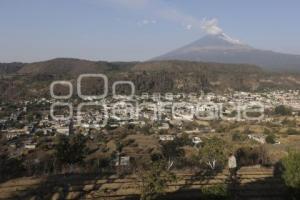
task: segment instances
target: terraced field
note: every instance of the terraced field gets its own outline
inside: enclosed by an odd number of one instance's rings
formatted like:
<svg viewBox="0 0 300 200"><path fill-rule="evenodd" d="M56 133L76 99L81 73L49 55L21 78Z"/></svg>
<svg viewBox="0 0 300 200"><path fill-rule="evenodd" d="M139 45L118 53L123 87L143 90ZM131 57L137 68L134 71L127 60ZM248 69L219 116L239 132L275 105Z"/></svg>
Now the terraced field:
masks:
<svg viewBox="0 0 300 200"><path fill-rule="evenodd" d="M0 200L15 199L54 199L93 199L106 200L129 199L139 199L139 182L135 176L128 176L121 179L112 176L105 179L101 179L95 175L72 175L70 176L55 176L38 178L30 177L15 179L0 184ZM249 199L257 200L264 199L273 200L286 199L287 190L280 177L273 176L273 168L243 168L238 171L238 180L234 183L228 182L228 173L225 171L214 176L208 176L203 174L177 173L178 180L168 186L168 193L162 199L201 199L201 188L208 186L221 185L227 184L228 191L231 195L231 199Z"/></svg>

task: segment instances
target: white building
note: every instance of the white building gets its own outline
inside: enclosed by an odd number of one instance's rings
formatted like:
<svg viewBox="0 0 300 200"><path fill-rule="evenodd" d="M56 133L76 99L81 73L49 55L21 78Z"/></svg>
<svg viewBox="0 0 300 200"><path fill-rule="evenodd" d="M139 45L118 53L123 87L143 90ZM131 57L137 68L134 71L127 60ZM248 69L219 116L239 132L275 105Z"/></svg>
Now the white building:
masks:
<svg viewBox="0 0 300 200"><path fill-rule="evenodd" d="M124 156L120 157L120 165L119 163L119 159L116 160L115 165L116 166L129 166L130 164L130 157L128 156Z"/></svg>
<svg viewBox="0 0 300 200"><path fill-rule="evenodd" d="M160 141L173 141L175 138L175 136L171 135L160 135L159 138Z"/></svg>
<svg viewBox="0 0 300 200"><path fill-rule="evenodd" d="M197 137L193 137L192 142L196 145L197 145L203 142L201 139L202 138Z"/></svg>

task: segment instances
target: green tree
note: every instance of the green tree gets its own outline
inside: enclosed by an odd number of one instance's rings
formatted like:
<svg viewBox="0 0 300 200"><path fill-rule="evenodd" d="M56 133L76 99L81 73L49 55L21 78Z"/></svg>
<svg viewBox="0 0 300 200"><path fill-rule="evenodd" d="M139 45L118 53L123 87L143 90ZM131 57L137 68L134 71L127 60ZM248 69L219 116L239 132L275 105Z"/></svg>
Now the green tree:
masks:
<svg viewBox="0 0 300 200"><path fill-rule="evenodd" d="M0 181L2 181L20 176L24 175L25 171L24 164L23 166L22 160L15 158L10 158L6 155L0 155Z"/></svg>
<svg viewBox="0 0 300 200"><path fill-rule="evenodd" d="M283 105L280 105L276 107L275 110L274 109L276 115L291 115L291 109Z"/></svg>
<svg viewBox="0 0 300 200"><path fill-rule="evenodd" d="M182 140L181 140L177 138L172 141L168 141L168 142L162 144L162 154L164 157L168 162L168 169L170 169L174 164L174 163L176 160L184 155L184 152L182 148L183 144Z"/></svg>
<svg viewBox="0 0 300 200"><path fill-rule="evenodd" d="M87 150L85 137L83 135L79 134L74 136L69 137L65 136L61 136L59 137L58 142L56 146L56 157L58 161L62 164L70 164L68 165L77 164L81 164L86 155Z"/></svg>
<svg viewBox="0 0 300 200"><path fill-rule="evenodd" d="M225 141L216 137L215 137L205 141L203 146L199 151L201 162L207 165L212 170L214 170L218 168L223 168L225 164L227 156L226 145Z"/></svg>
<svg viewBox="0 0 300 200"><path fill-rule="evenodd" d="M168 170L166 169L167 167L165 162L161 161L155 161L157 162L152 162L152 163L148 169L143 169L139 172L140 184L141 195L140 199L143 200L151 200L156 199L160 196L164 194L167 188L168 184L176 180L176 176Z"/></svg>
<svg viewBox="0 0 300 200"><path fill-rule="evenodd" d="M300 189L300 152L290 151L287 157L284 158L282 162L285 170L283 176L284 179L287 186L292 187L290 188Z"/></svg>
<svg viewBox="0 0 300 200"><path fill-rule="evenodd" d="M266 138L266 142L269 144L275 144L276 142L276 136L273 134L269 134Z"/></svg>
<svg viewBox="0 0 300 200"><path fill-rule="evenodd" d="M299 199L300 195L300 152L292 151L290 151L287 157L284 158L282 162L284 170L283 174L283 178L287 186L292 189L293 193L291 194L294 195L295 199Z"/></svg>

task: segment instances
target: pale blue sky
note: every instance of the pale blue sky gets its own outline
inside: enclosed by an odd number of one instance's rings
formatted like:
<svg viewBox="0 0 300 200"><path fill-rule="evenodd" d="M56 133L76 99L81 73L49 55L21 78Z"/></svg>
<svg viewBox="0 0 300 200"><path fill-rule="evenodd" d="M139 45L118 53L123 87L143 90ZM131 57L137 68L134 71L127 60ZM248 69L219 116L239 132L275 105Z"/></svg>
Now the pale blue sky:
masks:
<svg viewBox="0 0 300 200"><path fill-rule="evenodd" d="M0 0L0 62L22 61L27 62L44 60L59 57L70 57L97 60L121 61L138 60L146 60L179 47L200 38L208 32L223 31L230 36L258 48L290 53L300 54L300 28L299 24L300 14L300 1L296 0Z"/></svg>

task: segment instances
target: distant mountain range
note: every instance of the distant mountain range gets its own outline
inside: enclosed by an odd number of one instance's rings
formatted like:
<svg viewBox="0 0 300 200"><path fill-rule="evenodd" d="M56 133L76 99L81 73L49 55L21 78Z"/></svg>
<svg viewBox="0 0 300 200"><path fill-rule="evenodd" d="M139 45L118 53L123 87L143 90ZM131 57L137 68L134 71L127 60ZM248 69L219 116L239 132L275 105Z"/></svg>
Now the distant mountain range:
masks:
<svg viewBox="0 0 300 200"><path fill-rule="evenodd" d="M194 61L211 62L226 63L247 64L251 64L259 66L266 70L279 71L300 71L300 55L296 55L280 53L266 50L262 50L254 48L249 45L245 44L233 39L222 33L223 34L212 35L208 35L192 43L170 52L152 59L153 60L177 60Z"/></svg>
<svg viewBox="0 0 300 200"><path fill-rule="evenodd" d="M49 97L49 86L53 80L70 80L75 86L78 75L86 73L99 73L106 74L109 78L109 88L112 88L113 81L126 80L133 82L137 93L148 92L159 92L163 93L168 92L184 92L215 91L220 92L236 90L251 91L262 91L266 89L299 89L300 83L300 56L278 53L271 51L266 51L257 49L231 38L224 34L208 35L197 41L147 62L117 62L93 61L70 58L58 58L45 61L30 63L0 63L0 99L11 100L24 97ZM103 84L101 81L88 79L83 89L88 94L102 93ZM121 91L125 92L129 89L122 85Z"/></svg>

